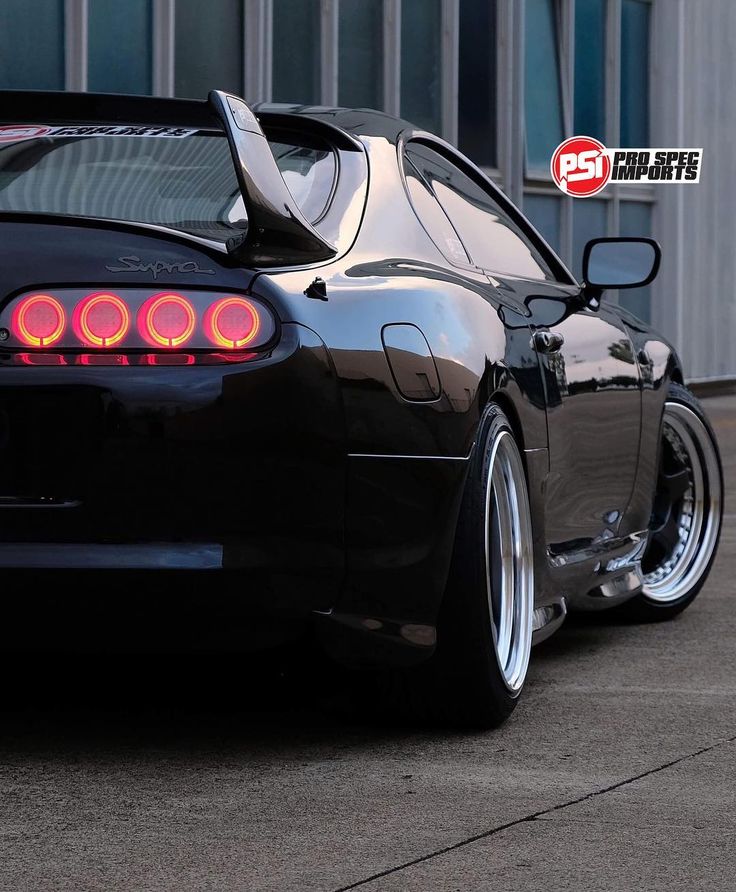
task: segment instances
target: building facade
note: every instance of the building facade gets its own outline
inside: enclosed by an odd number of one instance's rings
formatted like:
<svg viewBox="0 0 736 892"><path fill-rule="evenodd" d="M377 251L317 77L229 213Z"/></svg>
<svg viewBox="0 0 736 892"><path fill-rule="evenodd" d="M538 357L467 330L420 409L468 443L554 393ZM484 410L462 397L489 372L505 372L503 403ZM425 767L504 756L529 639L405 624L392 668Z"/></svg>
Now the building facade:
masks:
<svg viewBox="0 0 736 892"><path fill-rule="evenodd" d="M736 377L736 344L731 334L736 325L736 241L734 164L727 152L736 133L736 4L731 0L0 0L0 88L86 90L203 98L213 86L232 91L249 99L380 108L404 117L458 145L517 202L572 270L579 274L583 243L596 235L652 234L662 243L664 258L659 279L649 288L611 295L663 330L681 351L691 378ZM576 133L596 137L608 146L704 147L703 168L699 185L611 185L592 199L572 199L557 191L548 172L552 152L562 139Z"/></svg>

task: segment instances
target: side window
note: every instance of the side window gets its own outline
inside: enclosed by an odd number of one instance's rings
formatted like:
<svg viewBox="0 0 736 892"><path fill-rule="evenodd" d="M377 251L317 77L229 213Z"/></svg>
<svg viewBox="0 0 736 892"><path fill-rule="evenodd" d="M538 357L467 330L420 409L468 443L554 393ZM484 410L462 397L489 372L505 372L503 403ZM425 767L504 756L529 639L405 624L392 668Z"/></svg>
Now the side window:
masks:
<svg viewBox="0 0 736 892"><path fill-rule="evenodd" d="M457 233L426 183L408 159L404 156L404 172L411 202L418 217L428 234L438 248L451 262L463 265L470 265L470 261Z"/></svg>
<svg viewBox="0 0 736 892"><path fill-rule="evenodd" d="M407 147L405 153L410 162L415 166L431 189L457 232L473 263L488 271L539 280L554 280L555 276L537 248L489 193L467 175L438 153L422 143L412 142Z"/></svg>

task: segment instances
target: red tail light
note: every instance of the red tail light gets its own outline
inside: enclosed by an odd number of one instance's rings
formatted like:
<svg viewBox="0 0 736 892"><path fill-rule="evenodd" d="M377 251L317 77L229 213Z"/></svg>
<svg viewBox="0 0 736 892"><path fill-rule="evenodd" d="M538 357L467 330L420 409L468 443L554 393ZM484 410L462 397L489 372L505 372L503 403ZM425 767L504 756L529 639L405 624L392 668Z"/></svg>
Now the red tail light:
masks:
<svg viewBox="0 0 736 892"><path fill-rule="evenodd" d="M144 354L141 358L141 364L157 366L168 366L191 365L195 364L195 357L191 354Z"/></svg>
<svg viewBox="0 0 736 892"><path fill-rule="evenodd" d="M10 362L31 365L193 365L249 362L257 359L276 342L279 330L277 318L271 309L258 297L191 289L157 292L142 287L116 287L114 291L84 288L59 288L50 293L32 292L20 295L0 308L0 365Z"/></svg>
<svg viewBox="0 0 736 892"><path fill-rule="evenodd" d="M44 366L61 366L68 365L65 356L61 354L49 353L20 353L16 355L16 362L24 365L35 366L33 365Z"/></svg>
<svg viewBox="0 0 736 892"><path fill-rule="evenodd" d="M150 298L141 306L138 316L138 325L140 333L144 339L154 346L171 348L182 346L188 342L194 333L196 318L194 308L187 299L177 294L163 293Z"/></svg>
<svg viewBox="0 0 736 892"><path fill-rule="evenodd" d="M24 298L18 303L13 314L12 323L13 332L21 343L26 346L41 347L48 347L59 341L63 334L66 326L66 315L62 304L52 296L44 294L35 294Z"/></svg>
<svg viewBox="0 0 736 892"><path fill-rule="evenodd" d="M122 341L130 327L130 312L127 305L116 295L108 293L91 294L79 302L75 308L72 322L74 332L84 345L99 347L111 347Z"/></svg>
<svg viewBox="0 0 736 892"><path fill-rule="evenodd" d="M244 298L232 296L218 300L209 306L205 314L204 321L205 332L214 345L223 348L240 349L252 342L257 337L260 327L260 318L257 310L251 302Z"/></svg>
<svg viewBox="0 0 736 892"><path fill-rule="evenodd" d="M77 358L80 365L89 366L106 366L129 365L129 358L124 354L82 354Z"/></svg>

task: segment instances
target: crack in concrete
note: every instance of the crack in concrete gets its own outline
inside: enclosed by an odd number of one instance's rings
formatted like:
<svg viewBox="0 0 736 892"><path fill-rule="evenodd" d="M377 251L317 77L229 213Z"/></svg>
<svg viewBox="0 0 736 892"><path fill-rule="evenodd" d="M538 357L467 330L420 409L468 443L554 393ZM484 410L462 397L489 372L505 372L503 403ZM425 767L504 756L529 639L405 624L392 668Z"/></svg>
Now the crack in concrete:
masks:
<svg viewBox="0 0 736 892"><path fill-rule="evenodd" d="M593 791L570 800L549 807L479 833L453 844L379 872L350 884L337 888L332 892L346 892L420 864L459 849L463 848L481 840L489 838L513 827L536 820L564 809L593 799L668 769L680 763L700 756L721 746L736 742L736 736L719 740L710 745L689 753L601 789Z"/></svg>

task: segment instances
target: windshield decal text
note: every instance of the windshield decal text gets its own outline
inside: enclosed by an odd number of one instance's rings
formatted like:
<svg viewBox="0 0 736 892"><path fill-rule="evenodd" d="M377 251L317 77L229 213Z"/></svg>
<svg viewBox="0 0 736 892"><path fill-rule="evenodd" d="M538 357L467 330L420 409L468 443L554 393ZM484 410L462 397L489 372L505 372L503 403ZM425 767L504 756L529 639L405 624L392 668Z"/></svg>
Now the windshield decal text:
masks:
<svg viewBox="0 0 736 892"><path fill-rule="evenodd" d="M61 126L33 125L16 125L0 125L0 144L12 143L34 139L47 138L70 138L104 136L171 138L183 138L196 133L197 129L165 126L111 125L83 125Z"/></svg>

